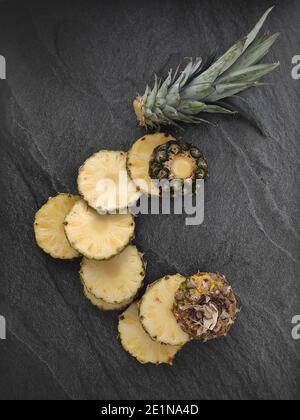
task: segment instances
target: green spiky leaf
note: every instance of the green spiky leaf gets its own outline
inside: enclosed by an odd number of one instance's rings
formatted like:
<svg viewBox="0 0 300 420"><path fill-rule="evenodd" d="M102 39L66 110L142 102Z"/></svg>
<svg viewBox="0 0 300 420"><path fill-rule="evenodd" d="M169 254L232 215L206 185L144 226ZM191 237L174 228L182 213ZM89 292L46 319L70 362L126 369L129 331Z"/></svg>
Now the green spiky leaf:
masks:
<svg viewBox="0 0 300 420"><path fill-rule="evenodd" d="M237 42L224 54L217 60L212 60L206 65L199 56L194 60L190 58L182 71L178 69L174 72L170 70L166 79L161 83L156 76L152 90L148 86L142 98L138 97L135 103L135 110L141 124L155 129L164 124L178 124L175 122L194 123L202 122L201 113L213 113L232 114L238 112L233 107L221 105L220 101L230 98L252 87L257 87L267 84L259 81L265 76L277 68L280 63L265 64L261 62L275 42L280 34L267 35L257 38L272 8L269 8L264 14L248 35Z"/></svg>

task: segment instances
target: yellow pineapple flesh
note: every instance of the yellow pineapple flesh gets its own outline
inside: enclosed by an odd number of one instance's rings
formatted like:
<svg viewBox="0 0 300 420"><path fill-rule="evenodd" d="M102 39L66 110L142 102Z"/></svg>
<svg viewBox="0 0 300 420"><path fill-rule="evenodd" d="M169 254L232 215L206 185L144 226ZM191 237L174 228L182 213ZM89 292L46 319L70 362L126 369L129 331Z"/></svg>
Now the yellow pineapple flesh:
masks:
<svg viewBox="0 0 300 420"><path fill-rule="evenodd" d="M145 269L142 255L135 246L130 245L118 255L107 261L99 261L83 258L81 266L81 275L82 281L89 292L97 298L112 304L118 304L134 298L138 291L142 286L145 275Z"/></svg>
<svg viewBox="0 0 300 420"><path fill-rule="evenodd" d="M130 175L132 179L139 188L144 194L159 195L159 188L156 187L149 174L149 165L154 149L159 146L169 141L174 139L172 136L164 133L157 133L155 134L145 135L134 143L132 147L128 153L127 164L127 168Z"/></svg>
<svg viewBox="0 0 300 420"><path fill-rule="evenodd" d="M172 311L175 300L175 294L180 286L185 281L185 277L178 274L171 276L167 276L151 284L142 298L140 305L140 317L142 325L153 340L157 340L161 343L173 345L184 345L190 340L189 336L180 328Z"/></svg>
<svg viewBox="0 0 300 420"><path fill-rule="evenodd" d="M135 302L121 315L118 328L120 338L122 345L127 352L137 359L140 363L144 364L148 363L159 364L166 363L171 365L176 354L181 348L180 346L165 345L151 339L149 335L145 331L140 321L139 317L138 304Z"/></svg>
<svg viewBox="0 0 300 420"><path fill-rule="evenodd" d="M135 223L132 214L120 215L99 215L96 211L89 207L84 200L79 200L65 219L65 231L71 246L88 259L105 260L109 259L120 253L131 241L134 237Z"/></svg>
<svg viewBox="0 0 300 420"><path fill-rule="evenodd" d="M61 259L71 259L80 257L79 252L72 248L66 237L64 229L64 221L66 217L78 200L80 200L80 197L69 194L60 194L55 197L51 197L48 201L36 214L34 224L34 229L36 241L39 247L54 258Z"/></svg>

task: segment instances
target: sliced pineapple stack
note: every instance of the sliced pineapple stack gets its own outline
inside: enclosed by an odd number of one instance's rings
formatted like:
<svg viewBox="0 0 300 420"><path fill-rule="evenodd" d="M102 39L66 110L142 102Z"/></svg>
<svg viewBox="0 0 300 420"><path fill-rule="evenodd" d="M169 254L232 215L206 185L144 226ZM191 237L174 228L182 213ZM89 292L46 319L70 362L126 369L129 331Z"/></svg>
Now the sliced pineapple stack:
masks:
<svg viewBox="0 0 300 420"><path fill-rule="evenodd" d="M120 318L119 325L119 333L122 344L125 350L142 363L155 363L153 364L167 363L171 364L176 354L190 339L188 335L180 328L172 311L175 299L175 295L180 285L184 283L186 278L178 274L171 276L167 276L151 284L139 303L132 304L124 313Z"/></svg>
<svg viewBox="0 0 300 420"><path fill-rule="evenodd" d="M83 258L80 272L83 285L87 296L94 304L102 309L121 309L132 302L138 291L142 287L145 274L145 264L143 259L143 255L139 252L135 246L129 245L123 252L108 261L99 261Z"/></svg>
<svg viewBox="0 0 300 420"><path fill-rule="evenodd" d="M190 340L189 336L180 328L172 311L175 299L175 294L182 283L185 282L186 278L179 274L167 276L151 284L142 298L140 304L139 313L140 311L140 319L143 326L152 339L164 344L179 346L182 346Z"/></svg>
<svg viewBox="0 0 300 420"><path fill-rule="evenodd" d="M36 240L39 246L46 252L55 258L70 259L83 256L81 267L81 277L84 287L84 294L94 305L103 310L119 310L129 305L142 285L145 274L145 267L143 255L139 253L136 247L129 245L134 237L135 225L134 219L128 208L136 202L140 195L138 188L127 175L126 162L127 154L123 152L109 151L100 151L87 160L79 171L78 182L80 193L85 199L68 194L60 194L56 197L50 199L36 214L34 225ZM116 186L110 191L111 182ZM112 199L116 199L114 204Z"/></svg>
<svg viewBox="0 0 300 420"><path fill-rule="evenodd" d="M165 345L151 339L151 338L144 329L140 321L139 314L138 303L135 302L122 314L119 320L119 324L118 329L121 342L124 349L137 359L140 363L145 364L147 363L160 364L164 363L171 364L176 354L180 350L180 346Z"/></svg>
<svg viewBox="0 0 300 420"><path fill-rule="evenodd" d="M36 241L39 247L54 258L59 259L72 259L80 257L80 253L73 248L71 246L66 237L64 229L64 219L73 207L75 203L79 201L80 197L69 194L60 194L55 197L49 199L47 203L36 213L34 224L34 229Z"/></svg>
<svg viewBox="0 0 300 420"><path fill-rule="evenodd" d="M97 298L84 287L84 294L87 299L95 306L99 309L105 311L118 311L123 309L127 307L131 303L133 299L129 299L128 301L124 301L121 303L116 304L108 303L101 299Z"/></svg>

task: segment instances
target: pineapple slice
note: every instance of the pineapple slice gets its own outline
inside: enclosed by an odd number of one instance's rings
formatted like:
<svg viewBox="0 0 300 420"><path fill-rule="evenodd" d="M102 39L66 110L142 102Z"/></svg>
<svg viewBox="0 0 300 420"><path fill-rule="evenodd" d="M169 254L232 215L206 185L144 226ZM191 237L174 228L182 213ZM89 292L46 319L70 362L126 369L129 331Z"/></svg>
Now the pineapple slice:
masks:
<svg viewBox="0 0 300 420"><path fill-rule="evenodd" d="M101 299L98 299L92 294L84 287L84 293L87 299L95 306L99 309L101 310L108 311L117 310L121 310L128 306L131 303L133 299L119 303L120 304L111 304L106 302Z"/></svg>
<svg viewBox="0 0 300 420"><path fill-rule="evenodd" d="M114 212L124 210L133 206L138 200L141 194L133 181L128 176L126 167L127 153L120 151L109 151L103 150L90 157L79 170L78 183L78 188L80 193L90 206L100 213Z"/></svg>
<svg viewBox="0 0 300 420"><path fill-rule="evenodd" d="M89 207L84 200L80 200L74 206L68 215L65 220L65 229L66 235L72 247L87 258L98 260L106 260L111 258L118 254L130 243L134 236L135 223L132 214L120 215L99 215L96 211Z"/></svg>
<svg viewBox="0 0 300 420"><path fill-rule="evenodd" d="M151 339L149 335L145 331L142 326L139 318L138 305L135 301L120 317L118 329L120 338L123 348L141 363L144 364L148 363L159 364L166 363L171 365L176 354L181 348L181 346L177 346L165 345Z"/></svg>
<svg viewBox="0 0 300 420"><path fill-rule="evenodd" d="M82 281L88 292L107 303L114 304L118 304L133 299L142 285L145 275L145 268L142 254L140 254L135 246L130 245L121 253L108 261L97 261L84 258L82 261L81 270L80 272Z"/></svg>
<svg viewBox="0 0 300 420"><path fill-rule="evenodd" d="M140 304L140 318L143 326L152 339L164 344L175 345L181 346L187 343L190 339L188 335L180 327L172 311L175 300L175 294L182 283L186 280L183 276L177 274L172 276L167 276L157 281L149 286L145 294L142 298Z"/></svg>
<svg viewBox="0 0 300 420"><path fill-rule="evenodd" d="M171 140L175 139L170 135L162 133L157 133L155 134L146 135L135 142L132 147L128 153L127 164L127 169L132 179L139 188L144 194L157 195L160 193L159 188L156 187L149 174L149 167L150 161L152 157L153 152L158 146L162 145Z"/></svg>
<svg viewBox="0 0 300 420"><path fill-rule="evenodd" d="M80 254L74 249L70 245L66 237L64 229L64 221L66 216L80 197L67 194L60 194L55 197L49 199L47 203L36 213L34 224L34 229L36 241L39 247L54 258L61 259L71 259L80 257Z"/></svg>

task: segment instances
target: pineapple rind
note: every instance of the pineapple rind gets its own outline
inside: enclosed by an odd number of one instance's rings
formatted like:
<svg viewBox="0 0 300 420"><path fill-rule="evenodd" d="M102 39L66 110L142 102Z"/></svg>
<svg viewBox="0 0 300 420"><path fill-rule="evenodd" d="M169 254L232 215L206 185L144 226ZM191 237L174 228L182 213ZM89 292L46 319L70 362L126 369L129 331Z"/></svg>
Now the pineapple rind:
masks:
<svg viewBox="0 0 300 420"><path fill-rule="evenodd" d="M122 178L122 173L127 175L127 170L126 166L127 158L127 153L122 151L115 151L101 150L88 158L79 170L77 181L79 193L92 208L101 213L110 212L115 212L117 213L130 208L137 202L141 194L132 180L128 176L127 189L127 193L125 197L120 197L119 191ZM106 180L114 182L116 190L116 198L110 202L109 193L97 192L97 184Z"/></svg>
<svg viewBox="0 0 300 420"><path fill-rule="evenodd" d="M84 287L84 294L87 299L95 306L99 309L105 311L113 311L113 310L117 311L122 310L128 306L133 300L133 298L126 301L115 304L108 303L101 299L96 298L94 295L89 292L85 286Z"/></svg>
<svg viewBox="0 0 300 420"><path fill-rule="evenodd" d="M120 317L119 321L118 330L121 343L124 349L142 364L150 363L158 365L163 363L171 365L176 354L181 348L181 346L176 346L166 345L153 341L145 331L140 321L139 316L138 303L134 302Z"/></svg>
<svg viewBox="0 0 300 420"><path fill-rule="evenodd" d="M132 301L139 289L143 286L143 282L145 275L146 266L143 256L134 245L129 245L123 252L108 261L101 261L89 260L83 257L81 264L80 276L87 291L97 299L99 299L109 304L120 304L125 301Z"/></svg>
<svg viewBox="0 0 300 420"><path fill-rule="evenodd" d="M144 295L141 299L139 307L140 320L143 327L153 340L163 344L179 346L183 346L190 341L190 337L181 329L172 311L175 300L175 294L180 286L186 279L185 277L179 274L176 274L172 276L166 276L149 285Z"/></svg>
<svg viewBox="0 0 300 420"><path fill-rule="evenodd" d="M199 340L205 343L206 342L220 337L227 336L231 328L234 324L238 313L237 300L231 287L225 277L217 273L199 272L189 278L183 283L182 283L175 296L175 301L173 311L177 321L183 330L193 339ZM189 310L185 309L188 305Z"/></svg>
<svg viewBox="0 0 300 420"><path fill-rule="evenodd" d="M50 197L46 203L39 209L35 216L34 226L35 238L38 246L46 253L56 259L61 259L66 260L78 258L82 255L71 246L64 232L64 222L65 218L76 202L80 201L80 197L66 193L61 193L54 197Z"/></svg>
<svg viewBox="0 0 300 420"><path fill-rule="evenodd" d="M153 182L149 175L149 165L151 158L153 152L155 148L176 138L168 134L164 133L156 133L152 134L146 135L138 139L132 146L128 153L127 158L127 170L129 175L139 188L144 194L157 195L160 193L159 188L156 187ZM143 145L147 145L149 142L149 151L146 146L143 151L137 149Z"/></svg>
<svg viewBox="0 0 300 420"><path fill-rule="evenodd" d="M64 228L68 239L72 247L85 257L92 260L109 260L120 253L134 240L135 234L135 222L132 214L120 215L100 215L93 209L89 207L85 201L82 198L72 209L66 218ZM112 234L113 228L118 220L125 222L124 230L127 230L126 234L118 246L110 246L110 251L108 251L108 244L103 232L96 232L93 225L93 220L89 220L87 224L89 226L84 226L84 218L88 213L93 214L91 217L95 222L97 228L101 220L106 223L113 222L110 229L105 229L109 232L106 235ZM70 226L74 221L73 217L81 213L82 213L81 220L81 224L78 229ZM106 243L101 245L101 249L99 245L102 237L102 242L106 240ZM86 242L80 245L80 241ZM123 230L123 227L119 229L119 231ZM97 245L98 250L94 250ZM101 237L96 238L97 234ZM76 234L75 230L77 230L77 238ZM91 250L92 246L95 248Z"/></svg>

